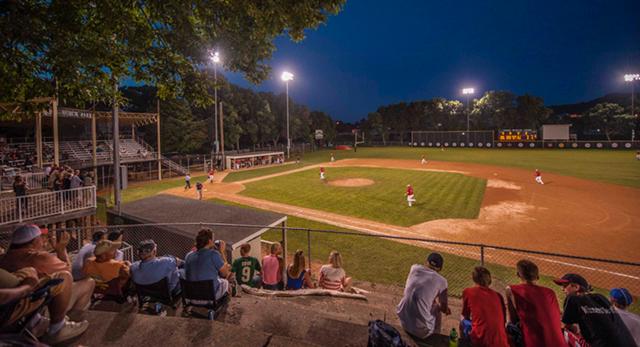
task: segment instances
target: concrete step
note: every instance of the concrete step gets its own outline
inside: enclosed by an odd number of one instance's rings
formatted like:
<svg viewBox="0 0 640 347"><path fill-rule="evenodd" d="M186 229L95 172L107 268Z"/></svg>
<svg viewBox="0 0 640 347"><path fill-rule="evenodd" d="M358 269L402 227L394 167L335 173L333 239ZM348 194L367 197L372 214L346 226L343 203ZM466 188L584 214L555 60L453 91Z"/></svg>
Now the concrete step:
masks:
<svg viewBox="0 0 640 347"><path fill-rule="evenodd" d="M162 317L131 313L121 313L98 311L87 311L86 318L90 323L89 329L80 337L64 345L71 346L215 346L314 346L314 344L250 329L244 326L215 321L176 317Z"/></svg>

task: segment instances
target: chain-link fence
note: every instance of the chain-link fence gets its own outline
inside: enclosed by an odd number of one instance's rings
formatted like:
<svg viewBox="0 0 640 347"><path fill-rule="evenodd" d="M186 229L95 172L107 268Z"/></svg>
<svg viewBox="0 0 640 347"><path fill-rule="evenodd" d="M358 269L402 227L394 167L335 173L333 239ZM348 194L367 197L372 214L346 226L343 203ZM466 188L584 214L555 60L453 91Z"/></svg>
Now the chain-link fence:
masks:
<svg viewBox="0 0 640 347"><path fill-rule="evenodd" d="M261 238L268 242L283 242L287 252L287 262L291 263L291 255L300 248L304 253L313 277L317 278L320 266L326 263L330 252L336 250L340 252L348 275L360 280L376 283L403 285L412 264L424 264L427 254L432 251L441 252L445 260L442 275L448 280L450 296L460 297L463 289L474 285L470 274L475 266L483 265L491 271L493 279L492 287L502 293L508 284L518 283L515 265L520 259L527 259L536 263L540 270L540 283L554 289L561 298L561 288L552 283L552 279L567 273L579 273L589 281L596 291L605 292L614 287L626 287L633 293L640 293L640 263L551 253L480 244L418 238L367 234L343 231L233 224L176 223L172 224L145 224L65 229L73 236L67 250L73 255L83 244L90 241L92 233L97 229L122 230L126 250L124 259L136 261L133 249L143 240L152 239L158 244L158 255L169 254L183 258L193 247L195 236L200 228L211 228L214 232L218 226L231 227L238 231L249 229L269 229ZM10 233L0 234L0 246L6 249L10 241ZM58 234L63 230L52 230L49 234ZM632 310L638 312L640 308L636 303ZM234 249L240 245L231 245Z"/></svg>

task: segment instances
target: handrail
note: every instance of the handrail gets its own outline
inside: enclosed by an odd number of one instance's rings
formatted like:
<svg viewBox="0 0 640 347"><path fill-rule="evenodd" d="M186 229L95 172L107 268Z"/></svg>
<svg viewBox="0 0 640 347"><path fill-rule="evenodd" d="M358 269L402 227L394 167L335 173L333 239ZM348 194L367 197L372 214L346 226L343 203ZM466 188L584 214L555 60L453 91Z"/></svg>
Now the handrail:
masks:
<svg viewBox="0 0 640 347"><path fill-rule="evenodd" d="M96 186L91 186L51 192L46 192L15 197L9 197L0 199L0 225L15 223L21 223L30 220L64 214L70 212L97 207L96 194Z"/></svg>

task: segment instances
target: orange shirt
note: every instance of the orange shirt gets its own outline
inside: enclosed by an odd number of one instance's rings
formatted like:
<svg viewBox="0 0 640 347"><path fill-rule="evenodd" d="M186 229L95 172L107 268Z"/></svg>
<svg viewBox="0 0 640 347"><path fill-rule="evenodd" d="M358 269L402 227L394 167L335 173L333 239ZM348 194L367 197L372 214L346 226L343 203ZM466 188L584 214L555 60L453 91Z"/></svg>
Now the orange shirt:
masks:
<svg viewBox="0 0 640 347"><path fill-rule="evenodd" d="M108 282L114 279L119 277L121 267L122 268L127 266L123 261L119 261L114 259L104 262L98 262L93 258L89 258L85 263L83 269L84 273L88 276L101 281Z"/></svg>
<svg viewBox="0 0 640 347"><path fill-rule="evenodd" d="M10 272L15 272L22 268L29 267L35 268L39 276L47 276L60 271L70 271L70 265L61 260L54 254L43 251L39 251L28 248L22 248L20 249L10 249L0 261L0 267Z"/></svg>

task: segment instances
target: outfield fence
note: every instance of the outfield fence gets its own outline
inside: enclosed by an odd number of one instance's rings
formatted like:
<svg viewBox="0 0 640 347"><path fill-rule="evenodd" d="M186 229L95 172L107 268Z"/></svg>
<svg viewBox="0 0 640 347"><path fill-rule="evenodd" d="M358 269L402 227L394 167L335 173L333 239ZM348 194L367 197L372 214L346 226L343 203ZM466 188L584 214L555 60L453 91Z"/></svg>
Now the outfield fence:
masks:
<svg viewBox="0 0 640 347"><path fill-rule="evenodd" d="M50 230L50 236L65 231L70 232L72 237L68 250L73 253L91 238L91 234L98 229L123 230L125 243L134 247L143 240L151 238L158 244L158 253L175 255L182 258L194 247L193 239L167 231L175 226L191 231L194 235L202 228L211 228L215 232L217 226L232 227L238 230L250 228L271 229L262 239L282 242L291 262L291 255L298 249L303 250L316 279L320 265L326 263L330 251L336 249L342 254L346 271L358 280L398 284L403 283L412 264L423 263L429 251L437 251L443 254L445 263L442 273L449 283L450 295L460 297L463 289L472 285L471 272L474 266L484 265L492 272L494 289L502 291L507 284L519 283L514 265L521 259L531 260L539 266L542 284L553 288L560 294L560 288L552 283L552 278L561 276L566 273L580 273L591 283L595 290L603 292L614 287L625 287L637 295L640 291L640 263L583 256L522 249L492 245L412 237L405 237L331 230L239 224L172 223L168 224L143 224ZM6 249L10 241L10 233L0 233L0 246ZM131 248L127 248L127 259L136 260ZM404 247L402 243L423 248ZM235 249L241 245L232 245Z"/></svg>

